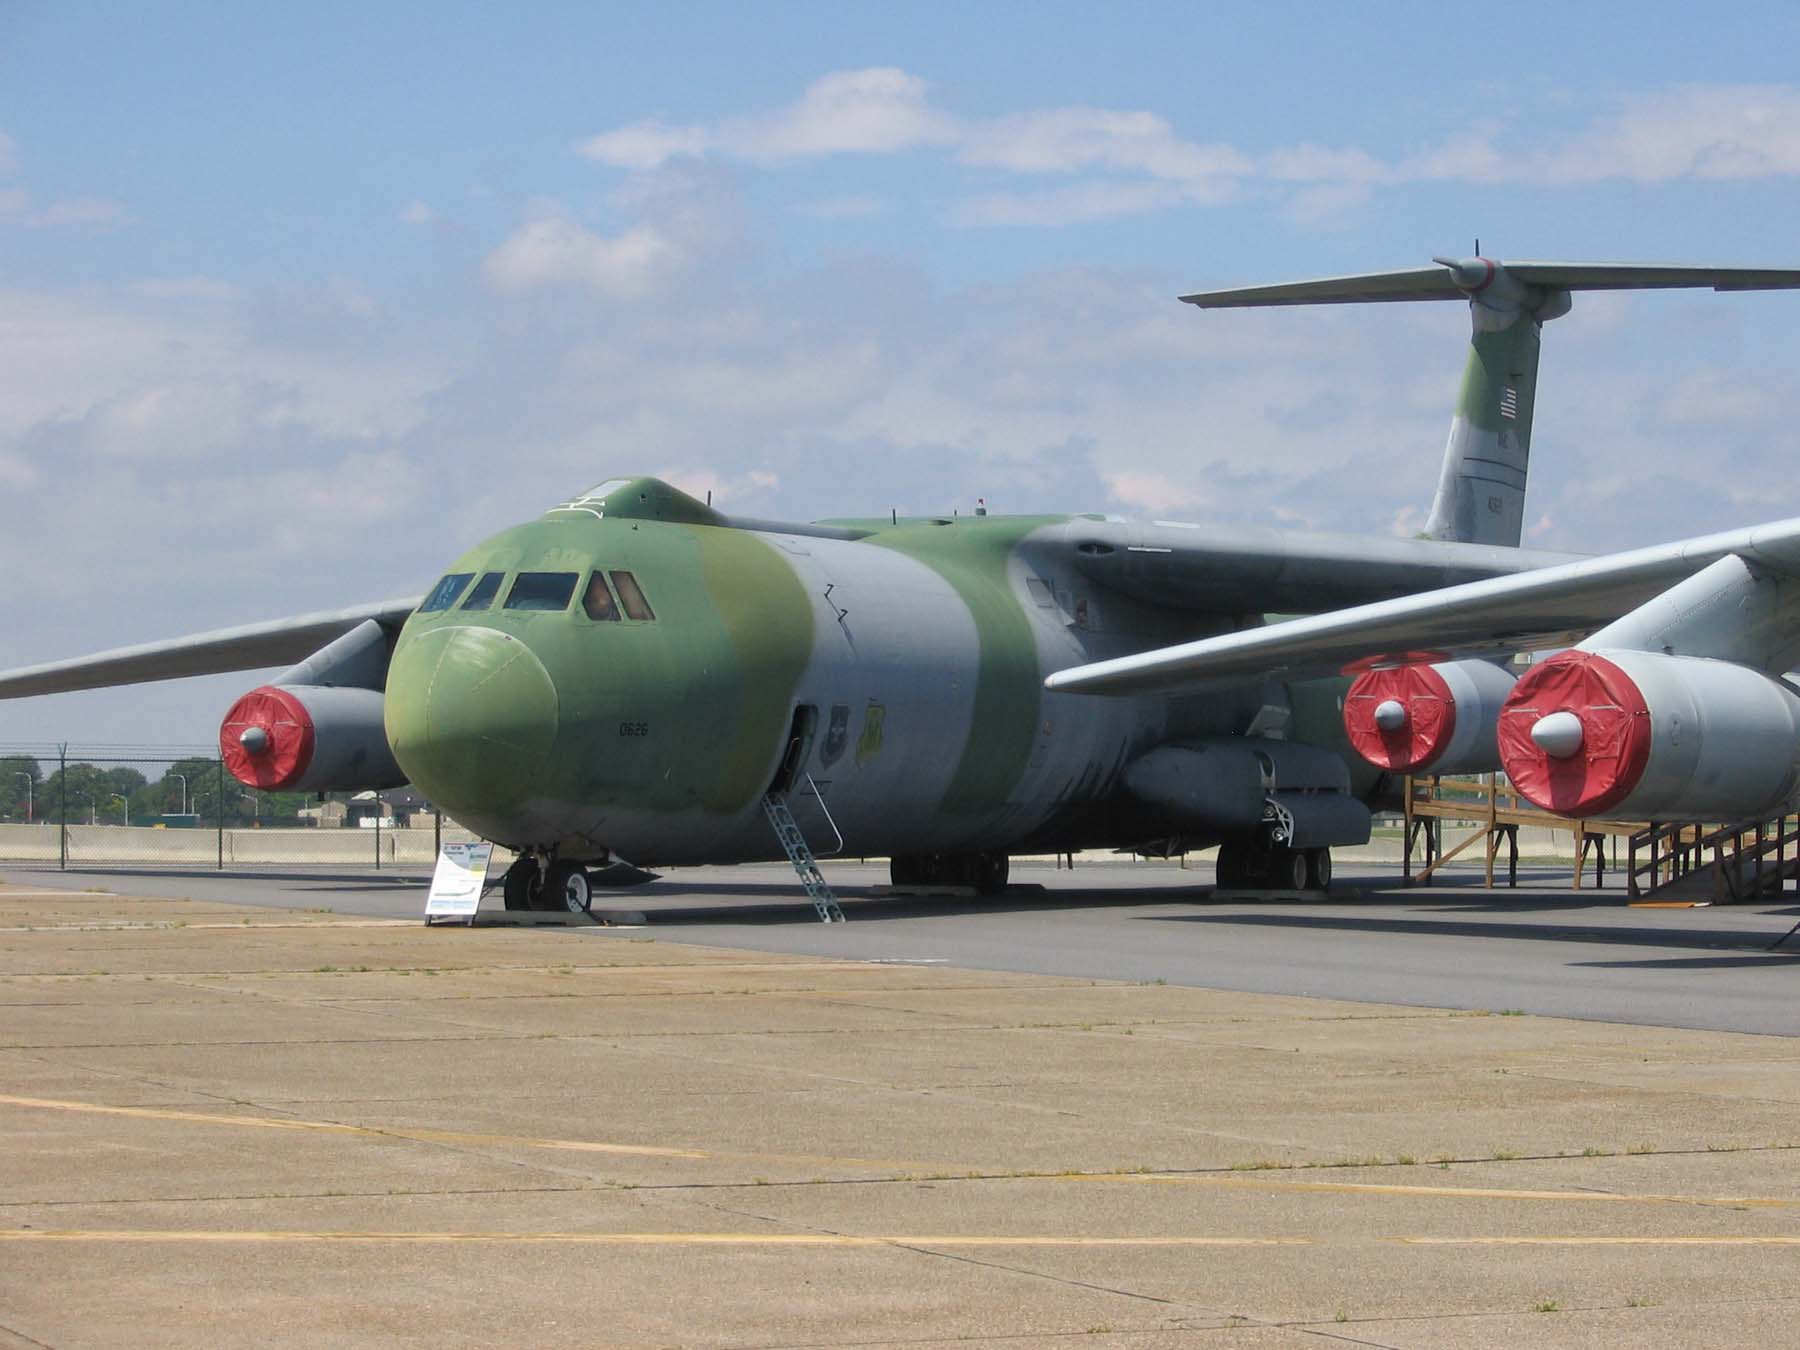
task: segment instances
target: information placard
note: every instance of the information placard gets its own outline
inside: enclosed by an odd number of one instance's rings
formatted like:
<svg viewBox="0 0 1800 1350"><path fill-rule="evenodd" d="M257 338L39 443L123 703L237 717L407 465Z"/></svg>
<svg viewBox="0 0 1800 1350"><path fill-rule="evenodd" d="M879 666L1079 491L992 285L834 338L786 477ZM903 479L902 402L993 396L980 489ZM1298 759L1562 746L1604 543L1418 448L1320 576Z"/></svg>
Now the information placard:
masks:
<svg viewBox="0 0 1800 1350"><path fill-rule="evenodd" d="M487 842L449 842L442 846L436 865L428 897L425 915L427 924L436 918L463 918L472 923L480 902L494 845Z"/></svg>

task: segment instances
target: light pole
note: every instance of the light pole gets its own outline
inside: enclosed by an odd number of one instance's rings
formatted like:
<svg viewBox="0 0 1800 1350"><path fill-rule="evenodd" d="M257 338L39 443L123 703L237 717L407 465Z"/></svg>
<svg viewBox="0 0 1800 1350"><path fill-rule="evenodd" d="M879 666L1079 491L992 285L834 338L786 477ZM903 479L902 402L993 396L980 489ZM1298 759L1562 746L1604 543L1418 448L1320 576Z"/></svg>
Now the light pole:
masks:
<svg viewBox="0 0 1800 1350"><path fill-rule="evenodd" d="M120 801L122 805L123 820L124 826L129 826L129 802L126 796L119 794L111 794L112 798Z"/></svg>
<svg viewBox="0 0 1800 1350"><path fill-rule="evenodd" d="M31 775L24 773L17 773L15 776L24 780L27 786L27 802L28 806L27 823L31 823L34 819L33 810L34 805L33 788L33 781Z"/></svg>
<svg viewBox="0 0 1800 1350"><path fill-rule="evenodd" d="M252 802L253 810L253 821L259 822L260 814L260 799L255 793L246 793L241 794L242 800L248 800Z"/></svg>
<svg viewBox="0 0 1800 1350"><path fill-rule="evenodd" d="M172 771L167 775L181 780L181 814L185 816L188 812L188 781L186 775Z"/></svg>

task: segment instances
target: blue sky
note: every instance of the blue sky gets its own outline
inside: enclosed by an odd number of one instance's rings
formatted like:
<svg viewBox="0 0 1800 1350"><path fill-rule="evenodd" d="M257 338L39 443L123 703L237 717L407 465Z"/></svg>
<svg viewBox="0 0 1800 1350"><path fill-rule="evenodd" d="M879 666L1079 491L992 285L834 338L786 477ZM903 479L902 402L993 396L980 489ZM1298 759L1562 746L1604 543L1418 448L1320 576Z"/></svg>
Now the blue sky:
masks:
<svg viewBox="0 0 1800 1350"><path fill-rule="evenodd" d="M1456 305L1206 316L1173 303L1189 287L1406 265L1481 241L1496 256L1800 264L1799 9L1748 4L1702 19L1675 5L1512 6L1500 20L1425 5L841 6L54 5L0 0L0 491L10 504L0 544L0 666L424 589L448 556L574 489L620 472L655 471L744 513L793 517L942 509L987 496L997 510L1084 509L1389 533L1415 527L1431 492L1467 327ZM1800 296L1589 297L1547 330L1530 503L1531 543L1600 549L1800 512L1790 387ZM0 704L0 740L204 741L243 676L174 687Z"/></svg>

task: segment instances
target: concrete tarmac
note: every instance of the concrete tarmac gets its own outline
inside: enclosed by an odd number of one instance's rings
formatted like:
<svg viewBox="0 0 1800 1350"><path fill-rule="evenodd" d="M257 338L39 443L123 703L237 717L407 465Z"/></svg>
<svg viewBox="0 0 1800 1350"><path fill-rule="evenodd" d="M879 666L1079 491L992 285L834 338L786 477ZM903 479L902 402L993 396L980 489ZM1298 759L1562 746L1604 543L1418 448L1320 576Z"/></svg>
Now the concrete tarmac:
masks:
<svg viewBox="0 0 1800 1350"><path fill-rule="evenodd" d="M0 1346L434 1344L813 1346L1073 1343L1098 1346L1794 1345L1800 1308L1790 1286L1800 1240L1800 1044L1789 1038L920 964L918 958L799 955L704 946L679 918L636 930L422 928L415 919L359 917L318 901L370 889L355 879L302 879L315 903L290 906L77 891L13 873L0 888ZM1071 912L1041 901L976 917L1024 932ZM875 935L897 919L827 929L749 921L744 930ZM1144 922L1171 943L1202 924Z"/></svg>
<svg viewBox="0 0 1800 1350"><path fill-rule="evenodd" d="M1796 900L1698 909L1630 908L1616 875L1604 890L1571 891L1567 870L1524 868L1518 891L1484 891L1476 868L1446 871L1444 885L1403 889L1398 865L1363 863L1342 871L1332 899L1293 901L1213 898L1211 866L1081 862L1073 872L1015 863L1016 887L1000 900L982 901L883 897L886 865L825 864L851 922L821 926L786 866L681 869L645 886L608 892L595 905L642 911L658 939L819 957L934 962L1023 973L1166 982L1189 986L1788 1035L1800 1034L1800 936L1770 950L1800 919ZM80 886L387 917L421 915L427 875L325 867L270 870L254 874L145 869L14 870L0 872L15 884Z"/></svg>

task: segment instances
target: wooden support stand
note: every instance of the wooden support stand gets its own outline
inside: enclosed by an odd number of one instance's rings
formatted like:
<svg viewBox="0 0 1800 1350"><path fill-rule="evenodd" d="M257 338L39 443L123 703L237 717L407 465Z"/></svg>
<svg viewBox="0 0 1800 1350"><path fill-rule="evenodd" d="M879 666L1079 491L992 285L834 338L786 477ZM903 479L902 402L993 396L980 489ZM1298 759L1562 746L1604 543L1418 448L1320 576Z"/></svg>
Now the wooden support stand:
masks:
<svg viewBox="0 0 1800 1350"><path fill-rule="evenodd" d="M1629 898L1635 902L1657 894L1720 904L1781 893L1788 882L1800 878L1800 814L1727 824L1626 822L1606 820L1573 820L1534 808L1495 774L1470 779L1409 778L1403 779L1404 879L1407 886L1426 882L1438 869L1479 842L1485 844L1485 885L1494 887L1496 858L1503 841L1508 849L1507 885L1517 886L1518 830L1521 825L1570 832L1573 837L1572 889L1579 890L1591 857L1595 888L1604 888L1610 839L1613 871L1624 870ZM1446 850L1442 842L1442 823L1447 820L1474 823L1475 831ZM1628 857L1625 869L1618 867L1617 839L1627 840ZM1425 866L1415 874L1414 857L1422 842Z"/></svg>

